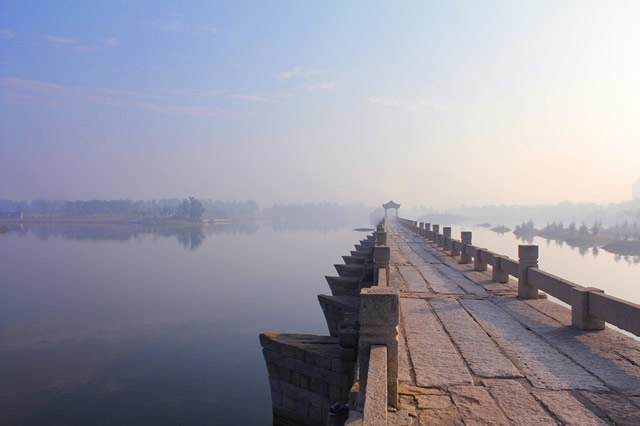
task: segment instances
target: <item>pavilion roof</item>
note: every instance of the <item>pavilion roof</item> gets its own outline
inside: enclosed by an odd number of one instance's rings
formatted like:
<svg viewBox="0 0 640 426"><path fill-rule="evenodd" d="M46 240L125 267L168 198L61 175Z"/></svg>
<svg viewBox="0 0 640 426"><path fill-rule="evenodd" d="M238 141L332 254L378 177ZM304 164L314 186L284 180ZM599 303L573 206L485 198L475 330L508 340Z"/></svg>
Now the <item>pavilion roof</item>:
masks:
<svg viewBox="0 0 640 426"><path fill-rule="evenodd" d="M392 208L396 209L400 207L400 204L394 202L394 201L390 201L382 205L384 209Z"/></svg>

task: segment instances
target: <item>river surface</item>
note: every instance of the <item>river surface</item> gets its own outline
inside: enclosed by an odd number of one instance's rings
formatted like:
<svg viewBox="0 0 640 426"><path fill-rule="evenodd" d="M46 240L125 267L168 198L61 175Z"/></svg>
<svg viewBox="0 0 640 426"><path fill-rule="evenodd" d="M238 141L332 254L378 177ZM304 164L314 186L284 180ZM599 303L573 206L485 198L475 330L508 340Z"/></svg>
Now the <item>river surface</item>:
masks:
<svg viewBox="0 0 640 426"><path fill-rule="evenodd" d="M351 230L357 226L299 226L265 222L176 229L136 226L32 225L0 235L0 424L75 424L82 425L271 424L271 403L266 370L257 335L265 331L327 334L326 325L315 295L330 292L323 275L336 273L331 265L340 261L366 233ZM582 285L600 287L608 293L640 304L640 264L601 251L596 255L537 239L533 242L540 245L540 268ZM454 227L454 237L459 237L459 230L473 230L473 243L516 259L518 242L511 232L500 236L485 228Z"/></svg>

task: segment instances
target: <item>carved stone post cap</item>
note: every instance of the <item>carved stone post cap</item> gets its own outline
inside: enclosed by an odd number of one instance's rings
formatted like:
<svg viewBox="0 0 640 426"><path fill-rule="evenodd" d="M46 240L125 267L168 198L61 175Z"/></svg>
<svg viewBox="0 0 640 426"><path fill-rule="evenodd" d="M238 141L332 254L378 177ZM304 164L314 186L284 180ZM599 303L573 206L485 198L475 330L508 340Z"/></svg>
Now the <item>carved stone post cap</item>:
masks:
<svg viewBox="0 0 640 426"><path fill-rule="evenodd" d="M518 255L521 260L537 260L539 252L539 247L536 245L518 245Z"/></svg>
<svg viewBox="0 0 640 426"><path fill-rule="evenodd" d="M360 322L361 326L394 326L399 324L399 294L398 289L389 287L372 287L362 289L360 296Z"/></svg>
<svg viewBox="0 0 640 426"><path fill-rule="evenodd" d="M451 227L443 227L443 235L446 237L450 237L451 235Z"/></svg>
<svg viewBox="0 0 640 426"><path fill-rule="evenodd" d="M461 234L461 241L466 244L470 244L471 242L472 236L472 232L470 231L462 231Z"/></svg>
<svg viewBox="0 0 640 426"><path fill-rule="evenodd" d="M390 259L390 247L388 246L376 246L374 249L374 259L376 263L384 262L388 262Z"/></svg>

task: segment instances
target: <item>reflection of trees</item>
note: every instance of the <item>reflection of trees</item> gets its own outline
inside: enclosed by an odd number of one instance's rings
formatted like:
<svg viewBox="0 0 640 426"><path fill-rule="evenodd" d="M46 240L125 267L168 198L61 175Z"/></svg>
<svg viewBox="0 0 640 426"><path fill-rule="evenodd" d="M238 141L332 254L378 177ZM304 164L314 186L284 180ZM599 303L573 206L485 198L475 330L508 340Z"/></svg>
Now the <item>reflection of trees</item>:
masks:
<svg viewBox="0 0 640 426"><path fill-rule="evenodd" d="M599 253L599 248L597 247L593 247L592 249L592 253L594 257L598 257Z"/></svg>
<svg viewBox="0 0 640 426"><path fill-rule="evenodd" d="M520 234L516 235L517 240L521 240L523 242L527 244L533 244L534 240L534 235L523 234Z"/></svg>
<svg viewBox="0 0 640 426"><path fill-rule="evenodd" d="M194 227L184 228L176 236L178 240L185 248L185 249L194 250L201 246L205 237L202 227Z"/></svg>
<svg viewBox="0 0 640 426"><path fill-rule="evenodd" d="M202 244L205 237L202 224L185 226L173 225L122 224L30 224L25 226L25 232L32 232L38 239L46 240L52 236L69 240L88 241L120 241L124 242L134 239L139 239L147 235L160 236L170 238L174 237L186 248L194 250Z"/></svg>
<svg viewBox="0 0 640 426"><path fill-rule="evenodd" d="M211 225L204 228L207 235L235 235L239 234L252 235L256 234L259 226L258 222L252 221L240 221L234 222Z"/></svg>
<svg viewBox="0 0 640 426"><path fill-rule="evenodd" d="M41 240L46 240L53 236L69 240L102 241L120 241L124 242L134 239L140 239L148 235L158 236L168 238L174 238L187 249L194 250L200 247L207 236L232 234L231 235L241 234L254 235L258 229L258 223L251 221L244 221L225 224L204 226L200 224L187 225L153 224L59 224L52 223L40 224L25 224L25 229L19 233L23 235L30 232Z"/></svg>

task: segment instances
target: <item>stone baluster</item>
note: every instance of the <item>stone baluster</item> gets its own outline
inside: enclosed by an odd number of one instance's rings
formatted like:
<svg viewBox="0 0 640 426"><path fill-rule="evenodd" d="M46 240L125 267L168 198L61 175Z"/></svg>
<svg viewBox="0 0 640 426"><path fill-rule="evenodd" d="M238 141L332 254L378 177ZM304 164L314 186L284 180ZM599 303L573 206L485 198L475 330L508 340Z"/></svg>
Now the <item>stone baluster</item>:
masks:
<svg viewBox="0 0 640 426"><path fill-rule="evenodd" d="M471 262L471 258L466 252L466 245L471 245L472 243L472 232L470 231L463 231L461 233L462 251L461 249L460 262L462 264L467 264Z"/></svg>
<svg viewBox="0 0 640 426"><path fill-rule="evenodd" d="M572 325L582 330L601 330L605 328L605 321L589 314L589 296L591 292L605 293L601 289L589 287L588 288L578 287L573 287L570 291Z"/></svg>
<svg viewBox="0 0 640 426"><path fill-rule="evenodd" d="M359 367L359 401L364 402L366 393L370 351L372 345L385 345L387 349L387 374L388 406L398 408L398 350L397 327L399 323L399 294L397 289L388 287L374 287L362 289L360 297L360 327L358 357Z"/></svg>
<svg viewBox="0 0 640 426"><path fill-rule="evenodd" d="M518 270L518 297L525 299L534 299L538 298L538 289L528 283L528 269L532 267L538 268L538 245L519 245L518 248L519 261Z"/></svg>
<svg viewBox="0 0 640 426"><path fill-rule="evenodd" d="M507 283L509 279L509 274L501 269L501 263L504 256L496 256L493 267L492 274L492 279L497 282L502 283Z"/></svg>
<svg viewBox="0 0 640 426"><path fill-rule="evenodd" d="M486 271L487 269L487 263L482 260L482 252L486 250L486 249L479 248L475 250L474 259L474 270L477 271Z"/></svg>
<svg viewBox="0 0 640 426"><path fill-rule="evenodd" d="M433 232L432 233L432 239L431 237L432 242L437 243L437 241L439 233L439 225L437 224L433 224L435 225L432 225Z"/></svg>
<svg viewBox="0 0 640 426"><path fill-rule="evenodd" d="M390 249L390 247L386 246L374 246L374 275L373 280L374 286L378 284L378 277L380 269L384 269L387 286L389 282Z"/></svg>
<svg viewBox="0 0 640 426"><path fill-rule="evenodd" d="M450 246L451 232L451 227L443 227L443 234L442 243L443 251L447 252L446 251L450 250L449 244Z"/></svg>

